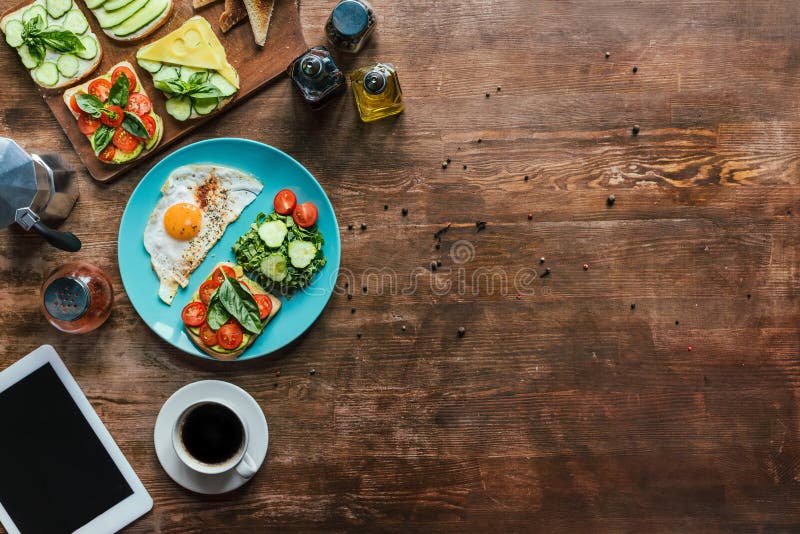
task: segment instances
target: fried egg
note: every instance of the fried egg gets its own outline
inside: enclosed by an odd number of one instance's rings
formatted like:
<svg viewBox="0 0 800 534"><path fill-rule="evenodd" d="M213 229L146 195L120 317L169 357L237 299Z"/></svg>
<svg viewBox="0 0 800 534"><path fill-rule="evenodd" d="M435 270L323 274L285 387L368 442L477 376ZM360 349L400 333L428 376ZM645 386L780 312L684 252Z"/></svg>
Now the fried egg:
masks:
<svg viewBox="0 0 800 534"><path fill-rule="evenodd" d="M226 229L256 197L263 187L260 181L251 175L231 168L209 165L187 165L174 170L161 188L162 195L149 218L144 231L144 246L150 256L152 266L160 282L158 294L162 301L171 305L179 286L185 288L188 284L190 275L199 265L210 250L222 236Z"/></svg>

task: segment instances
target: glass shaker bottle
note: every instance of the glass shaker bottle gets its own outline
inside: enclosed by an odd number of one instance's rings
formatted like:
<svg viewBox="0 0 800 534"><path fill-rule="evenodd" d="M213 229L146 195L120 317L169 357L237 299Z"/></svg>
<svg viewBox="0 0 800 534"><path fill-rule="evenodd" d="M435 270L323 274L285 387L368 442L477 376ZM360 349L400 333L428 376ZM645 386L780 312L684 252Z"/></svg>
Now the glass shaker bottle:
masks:
<svg viewBox="0 0 800 534"><path fill-rule="evenodd" d="M93 265L83 262L72 262L64 265L53 271L44 283L41 290L42 310L46 318L55 328L68 333L84 333L94 330L103 324L109 317L113 303L113 290L111 282L105 273Z"/></svg>

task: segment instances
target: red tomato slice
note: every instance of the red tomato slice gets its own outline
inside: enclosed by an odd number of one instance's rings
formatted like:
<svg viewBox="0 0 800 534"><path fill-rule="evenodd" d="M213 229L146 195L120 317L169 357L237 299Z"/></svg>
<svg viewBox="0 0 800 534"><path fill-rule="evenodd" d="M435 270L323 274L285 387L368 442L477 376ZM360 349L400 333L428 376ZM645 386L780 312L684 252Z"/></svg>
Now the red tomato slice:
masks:
<svg viewBox="0 0 800 534"><path fill-rule="evenodd" d="M202 302L208 305L211 297L216 290L216 289L222 284L214 280L207 280L200 286L199 291L199 296Z"/></svg>
<svg viewBox="0 0 800 534"><path fill-rule="evenodd" d="M307 228L312 226L316 223L318 216L318 212L316 206L310 202L305 202L305 203L297 205L293 213L293 219L300 227Z"/></svg>
<svg viewBox="0 0 800 534"><path fill-rule="evenodd" d="M205 322L207 310L206 306L201 302L195 301L186 305L181 312L181 317L185 325L192 327L199 327Z"/></svg>
<svg viewBox="0 0 800 534"><path fill-rule="evenodd" d="M216 332L205 322L199 329L199 335L202 341L205 345L210 347L218 344L218 337Z"/></svg>
<svg viewBox="0 0 800 534"><path fill-rule="evenodd" d="M268 295L261 294L253 295L255 300L258 305L260 315L260 319L263 320L268 317L272 310L272 302Z"/></svg>
<svg viewBox="0 0 800 534"><path fill-rule="evenodd" d="M98 156L101 161L107 162L111 162L114 158L116 150L113 144L109 144L103 151L102 150Z"/></svg>
<svg viewBox="0 0 800 534"><path fill-rule="evenodd" d="M142 93L131 93L129 96L128 102L126 106L126 110L135 114L141 117L147 115L152 109L152 104L149 98Z"/></svg>
<svg viewBox="0 0 800 534"><path fill-rule="evenodd" d="M220 328L217 332L218 344L223 348L227 350L233 350L237 348L241 345L243 338L243 332L241 327L233 323L228 323L220 327Z"/></svg>
<svg viewBox="0 0 800 534"><path fill-rule="evenodd" d="M296 195L291 190L283 189L277 193L274 199L274 208L276 212L282 215L289 215L294 211L296 204Z"/></svg>
<svg viewBox="0 0 800 534"><path fill-rule="evenodd" d="M121 107L114 105L106 107L106 110L102 111L100 119L102 123L110 127L115 128L121 125L124 118L124 111Z"/></svg>
<svg viewBox="0 0 800 534"><path fill-rule="evenodd" d="M157 126L155 120L152 116L148 115L144 115L140 117L140 118L144 125L147 132L151 140L155 135ZM145 138L141 140L146 141Z"/></svg>
<svg viewBox="0 0 800 534"><path fill-rule="evenodd" d="M136 149L140 142L140 140L125 130L121 127L117 127L112 138L112 143L118 148L124 152L132 152Z"/></svg>
<svg viewBox="0 0 800 534"><path fill-rule="evenodd" d="M223 284L224 278L222 272L220 269L224 270L225 274L230 278L236 278L236 274L234 269L228 266L224 265L219 268L215 269L211 279L219 284Z"/></svg>
<svg viewBox="0 0 800 534"><path fill-rule="evenodd" d="M102 78L98 78L91 82L88 88L88 93L95 96L103 102L107 100L110 90L111 86L111 82L106 79Z"/></svg>
<svg viewBox="0 0 800 534"><path fill-rule="evenodd" d="M100 125L102 121L98 118L95 118L88 114L83 112L82 111L78 118L77 124L80 132L85 135L92 135L97 129Z"/></svg>
<svg viewBox="0 0 800 534"><path fill-rule="evenodd" d="M72 111L79 114L83 112L79 106L78 105L76 97L79 94L86 94L86 92L82 90L80 90L73 94L70 98L70 102L69 104Z"/></svg>
<svg viewBox="0 0 800 534"><path fill-rule="evenodd" d="M135 75L131 69L124 66L120 66L115 69L112 73L111 78L111 85L116 82L120 75L126 75L129 81L129 92L135 91L137 84Z"/></svg>

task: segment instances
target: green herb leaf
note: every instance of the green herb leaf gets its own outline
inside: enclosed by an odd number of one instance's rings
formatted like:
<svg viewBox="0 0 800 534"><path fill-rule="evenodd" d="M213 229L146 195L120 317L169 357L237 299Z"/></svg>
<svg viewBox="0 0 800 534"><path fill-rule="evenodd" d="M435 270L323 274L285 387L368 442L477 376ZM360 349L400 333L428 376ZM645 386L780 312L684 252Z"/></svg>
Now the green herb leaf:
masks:
<svg viewBox="0 0 800 534"><path fill-rule="evenodd" d="M244 329L252 333L256 334L260 333L263 327L260 320L260 315L257 303L251 293L240 284L237 280L230 278L225 275L225 279L222 284L215 293L218 297L219 301L228 313L237 319Z"/></svg>
<svg viewBox="0 0 800 534"><path fill-rule="evenodd" d="M78 36L71 31L67 30L48 30L40 33L38 37L45 45L54 50L63 53L73 53L83 51L85 48Z"/></svg>
<svg viewBox="0 0 800 534"><path fill-rule="evenodd" d="M32 43L28 42L28 49L32 57L36 60L37 64L41 64L44 61L46 52L44 45L39 42L34 42Z"/></svg>
<svg viewBox="0 0 800 534"><path fill-rule="evenodd" d="M45 22L41 15L37 15L26 23L25 22L23 37L33 37L37 35L44 27Z"/></svg>
<svg viewBox="0 0 800 534"><path fill-rule="evenodd" d="M142 121L136 114L126 111L123 118L122 127L131 134L137 138L149 140L151 137L147 132L146 128Z"/></svg>
<svg viewBox="0 0 800 534"><path fill-rule="evenodd" d="M80 109L95 118L100 118L101 114L105 107L102 101L94 95L80 93L75 95L77 104Z"/></svg>
<svg viewBox="0 0 800 534"><path fill-rule="evenodd" d="M203 83L207 77L207 72L197 72L191 75L189 79L189 84L193 86L197 86Z"/></svg>
<svg viewBox="0 0 800 534"><path fill-rule="evenodd" d="M194 87L188 94L195 98L204 98L217 97L221 96L221 91L217 87L209 83L205 83Z"/></svg>
<svg viewBox="0 0 800 534"><path fill-rule="evenodd" d="M120 75L111 87L109 91L109 95L107 101L107 105L116 105L123 108L127 105L129 96L130 82L126 75Z"/></svg>
<svg viewBox="0 0 800 534"><path fill-rule="evenodd" d="M210 328L216 331L230 319L230 315L222 305L219 299L219 291L217 290L212 295L209 301L206 320Z"/></svg>
<svg viewBox="0 0 800 534"><path fill-rule="evenodd" d="M114 128L101 124L93 135L93 142L95 155L99 155L111 142L114 134Z"/></svg>

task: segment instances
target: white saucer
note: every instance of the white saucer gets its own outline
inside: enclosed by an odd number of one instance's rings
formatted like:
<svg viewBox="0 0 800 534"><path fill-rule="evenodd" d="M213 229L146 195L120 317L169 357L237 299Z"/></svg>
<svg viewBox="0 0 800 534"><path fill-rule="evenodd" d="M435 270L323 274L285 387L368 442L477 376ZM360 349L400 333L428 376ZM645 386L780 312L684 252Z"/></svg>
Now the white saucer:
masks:
<svg viewBox="0 0 800 534"><path fill-rule="evenodd" d="M163 468L174 481L188 490L204 494L219 494L231 491L243 485L249 480L241 476L233 469L228 472L216 475L207 475L198 473L190 469L178 458L172 443L172 429L177 419L186 408L199 401L218 399L230 404L245 421L250 432L248 451L258 470L261 466L267 453L269 436L266 419L258 403L245 391L237 386L223 381L213 380L205 380L189 384L176 391L163 405L157 418L154 431L154 440L157 456Z"/></svg>

